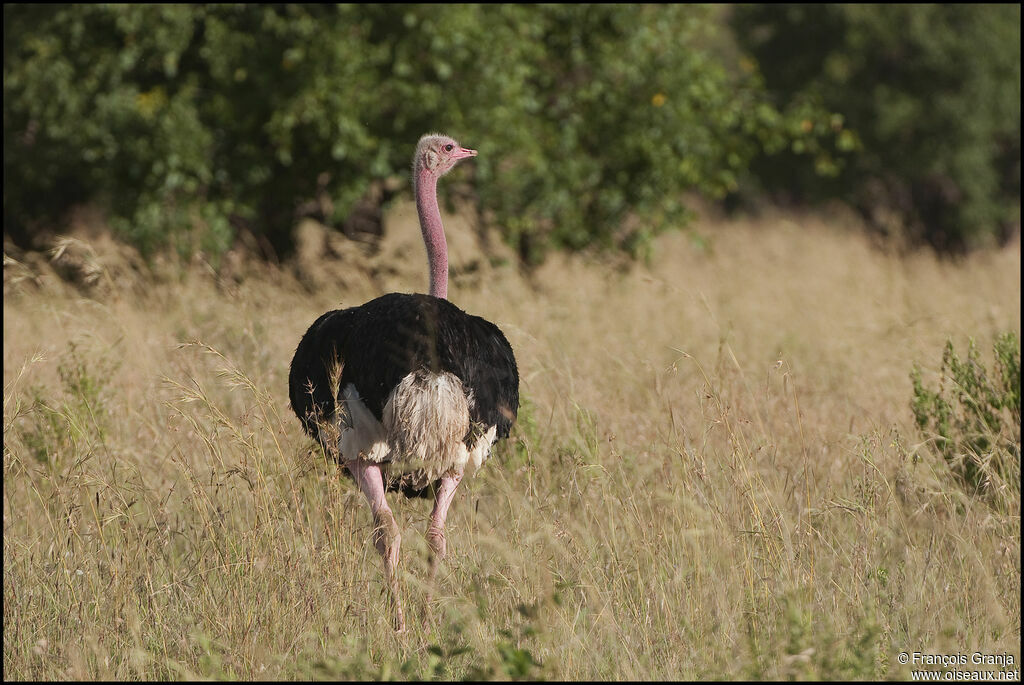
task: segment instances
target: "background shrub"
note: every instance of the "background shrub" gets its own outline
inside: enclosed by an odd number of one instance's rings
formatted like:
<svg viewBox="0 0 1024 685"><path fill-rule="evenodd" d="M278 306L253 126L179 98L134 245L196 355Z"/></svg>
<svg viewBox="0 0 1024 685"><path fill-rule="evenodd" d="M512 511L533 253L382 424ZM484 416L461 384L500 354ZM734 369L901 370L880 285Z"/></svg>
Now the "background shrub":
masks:
<svg viewBox="0 0 1024 685"><path fill-rule="evenodd" d="M803 199L841 198L860 208L878 227L903 229L913 241L924 241L942 250L961 250L1004 239L1020 223L1020 5L869 5L825 4L821 5L737 5L732 20L738 41L757 60L771 92L782 101L798 97L817 99L827 108L838 113L857 136L845 142L863 146L832 178L815 175L789 155L758 159L753 171L767 189Z"/></svg>
<svg viewBox="0 0 1024 685"><path fill-rule="evenodd" d="M117 232L146 251L170 243L185 253L200 250L217 255L244 226L280 254L291 250L291 229L298 217L311 216L352 233L357 207L376 207L407 182L409 157L418 135L437 128L450 132L482 152L467 173L475 175L476 200L528 261L552 247L616 246L636 250L656 231L679 223L685 213L680 193L692 189L716 198L733 191L753 155L794 148L828 163L837 129L823 108L808 100L772 105L755 70L726 69L717 8L685 6L343 5L84 5L53 7L4 5L4 233L25 244L40 226L54 225L71 205L88 201L107 207Z"/></svg>

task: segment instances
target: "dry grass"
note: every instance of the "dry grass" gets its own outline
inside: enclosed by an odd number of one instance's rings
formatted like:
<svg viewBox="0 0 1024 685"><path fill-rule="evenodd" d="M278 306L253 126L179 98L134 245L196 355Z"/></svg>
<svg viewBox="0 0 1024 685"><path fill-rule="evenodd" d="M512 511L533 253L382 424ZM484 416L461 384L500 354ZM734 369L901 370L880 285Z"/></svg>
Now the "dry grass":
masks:
<svg viewBox="0 0 1024 685"><path fill-rule="evenodd" d="M422 625L428 502L392 500L404 535L402 567L411 631L397 636L390 630L368 512L358 491L315 451L287 406L287 367L300 334L323 311L364 301L384 290L422 290L426 272L411 209L406 204L393 211L390 242L360 270L351 251L320 275L305 270L301 280L322 286L311 296L288 270L239 268L219 280L202 267L166 266L157 279L93 259L88 297L30 263L4 261L4 677L8 679L187 678L510 678L604 679L908 677L895 658L900 651L1020 654L1020 494L1006 515L964 492L912 424L909 372L915 360L934 375L947 336L959 345L973 335L984 349L1000 330L1020 331L1020 246L948 264L923 254L902 258L871 249L859 235L807 217L709 224L659 240L650 266L629 268L556 257L527 281L499 260L486 261L454 220L452 301L499 324L517 351L525 402L515 434L478 475L463 485L449 517L449 555L432 624Z"/></svg>

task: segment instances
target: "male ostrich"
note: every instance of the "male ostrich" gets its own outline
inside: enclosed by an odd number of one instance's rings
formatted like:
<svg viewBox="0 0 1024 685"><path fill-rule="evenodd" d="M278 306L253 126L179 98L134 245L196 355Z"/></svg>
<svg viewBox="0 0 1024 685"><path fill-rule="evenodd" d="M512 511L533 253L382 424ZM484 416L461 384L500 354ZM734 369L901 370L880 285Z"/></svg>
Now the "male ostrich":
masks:
<svg viewBox="0 0 1024 685"><path fill-rule="evenodd" d="M430 552L430 588L446 552L445 520L456 489L464 475L471 475L486 459L495 440L507 437L518 410L518 373L512 349L500 329L483 318L467 314L447 300L447 246L436 195L437 180L461 160L478 154L445 135L425 135L419 140L413 161L413 189L430 268L430 295L389 293L357 307L331 311L321 315L301 338L292 362L289 379L291 405L308 433L319 441L327 454L340 460L366 497L374 518L374 545L384 559L385 579L393 604L395 629L404 630L404 619L396 585L401 534L385 496L385 490L400 490L404 495L436 498L426 536Z"/></svg>

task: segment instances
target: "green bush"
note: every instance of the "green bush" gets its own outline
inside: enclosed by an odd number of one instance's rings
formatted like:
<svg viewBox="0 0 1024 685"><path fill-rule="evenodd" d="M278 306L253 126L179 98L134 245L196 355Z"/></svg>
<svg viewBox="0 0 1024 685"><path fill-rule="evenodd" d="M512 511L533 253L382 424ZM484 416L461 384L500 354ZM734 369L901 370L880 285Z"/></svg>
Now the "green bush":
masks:
<svg viewBox="0 0 1024 685"><path fill-rule="evenodd" d="M951 341L947 341L943 357L938 390L926 388L922 380L920 367L915 366L911 374L913 389L912 406L917 424L927 437L934 439L935 446L970 492L994 493L1002 484L1019 497L1020 492L1021 464L1021 399L1020 342L1015 334L1007 333L998 337L994 344L994 373L990 374L983 365L973 339L969 343L967 359L963 360L958 356Z"/></svg>
<svg viewBox="0 0 1024 685"><path fill-rule="evenodd" d="M551 248L597 245L639 249L654 232L679 223L686 214L679 195L693 189L717 198L732 191L755 153L795 147L826 162L834 131L824 110L808 100L777 108L770 103L756 74L723 67L717 8L686 6L334 5L4 5L4 212L5 232L24 244L40 226L53 225L71 205L89 201L107 207L120 234L147 251L168 244L215 255L226 247L241 226L265 238L278 254L290 251L292 225L305 214L341 228L359 202L386 200L390 177L407 178L410 154L421 133L440 129L479 149L480 156L460 174L472 174L478 205L529 261Z"/></svg>
<svg viewBox="0 0 1024 685"><path fill-rule="evenodd" d="M881 5L823 4L819 5L738 5L732 22L739 44L755 58L772 93L781 99L816 98L827 108L840 114L856 136L846 140L848 148L862 147L833 177L812 176L789 155L758 159L753 170L768 189L804 199L843 198L858 207L881 228L898 231L945 251L959 251L1005 238L1020 221L1020 5L948 4Z"/></svg>

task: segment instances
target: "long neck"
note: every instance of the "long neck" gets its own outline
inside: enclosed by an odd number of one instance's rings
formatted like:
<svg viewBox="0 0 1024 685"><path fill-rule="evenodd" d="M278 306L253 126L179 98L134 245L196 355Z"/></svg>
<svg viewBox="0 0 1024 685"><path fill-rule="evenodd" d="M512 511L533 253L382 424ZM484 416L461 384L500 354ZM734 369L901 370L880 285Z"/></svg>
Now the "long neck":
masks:
<svg viewBox="0 0 1024 685"><path fill-rule="evenodd" d="M422 233L427 253L430 272L430 295L446 299L447 295L448 269L447 245L437 200L436 186L437 180L435 176L422 168L417 168L414 174L416 204Z"/></svg>

